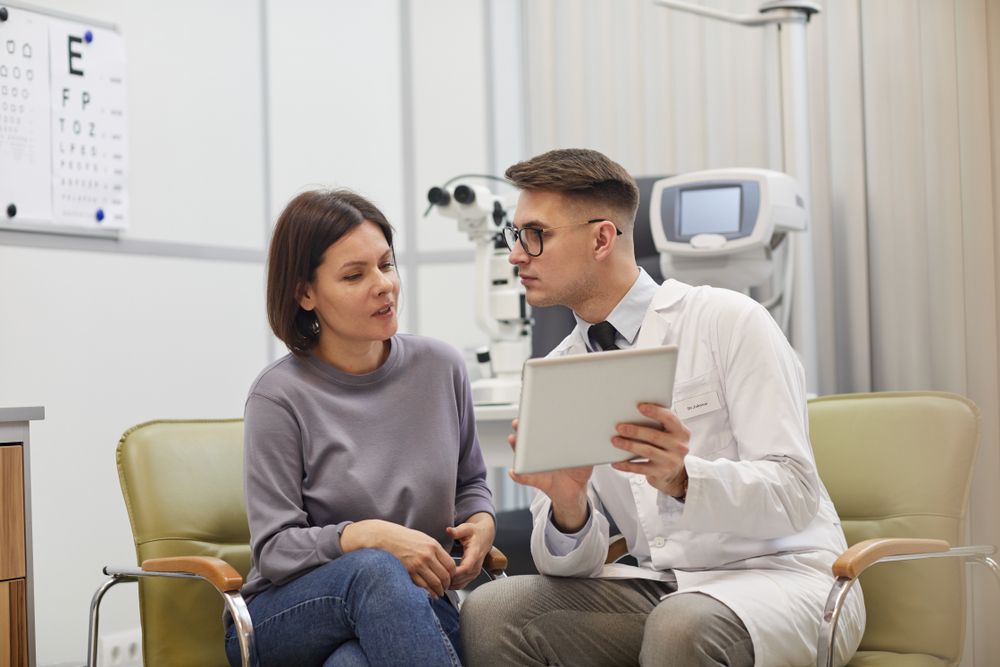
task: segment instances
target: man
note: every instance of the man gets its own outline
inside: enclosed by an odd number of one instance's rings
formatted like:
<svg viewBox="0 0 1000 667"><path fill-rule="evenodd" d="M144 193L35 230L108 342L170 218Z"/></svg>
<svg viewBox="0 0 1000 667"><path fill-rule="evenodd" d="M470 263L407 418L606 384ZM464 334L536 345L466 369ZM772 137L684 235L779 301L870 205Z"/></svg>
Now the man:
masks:
<svg viewBox="0 0 1000 667"><path fill-rule="evenodd" d="M639 196L635 182L621 166L593 150L555 150L510 167L505 175L522 190L512 227L505 234L531 306L566 305L574 311L578 327L550 354L554 356L608 349L677 344L679 352L672 410L651 404L638 405L638 414L653 420L659 428L620 423L612 444L646 460L510 477L539 491L533 503L532 555L541 576L512 577L478 588L461 608L463 641L470 665L814 665L820 613L832 583L831 564L846 545L836 512L819 478L808 438L804 374L798 359L766 309L742 294L706 286L694 287L669 279L660 287L635 264L632 230ZM846 663L860 642L864 624L864 602L856 586L841 616L835 654L838 662ZM639 567L604 568L611 520L624 537Z"/></svg>

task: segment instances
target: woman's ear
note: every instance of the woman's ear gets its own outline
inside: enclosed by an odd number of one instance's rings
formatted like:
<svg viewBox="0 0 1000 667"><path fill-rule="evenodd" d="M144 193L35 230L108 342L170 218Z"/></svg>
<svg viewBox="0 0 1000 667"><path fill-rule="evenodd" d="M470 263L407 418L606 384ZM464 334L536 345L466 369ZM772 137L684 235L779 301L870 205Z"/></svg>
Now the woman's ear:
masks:
<svg viewBox="0 0 1000 667"><path fill-rule="evenodd" d="M301 283L296 290L296 299L301 308L306 311L312 311L315 307L315 300L312 285L308 283Z"/></svg>

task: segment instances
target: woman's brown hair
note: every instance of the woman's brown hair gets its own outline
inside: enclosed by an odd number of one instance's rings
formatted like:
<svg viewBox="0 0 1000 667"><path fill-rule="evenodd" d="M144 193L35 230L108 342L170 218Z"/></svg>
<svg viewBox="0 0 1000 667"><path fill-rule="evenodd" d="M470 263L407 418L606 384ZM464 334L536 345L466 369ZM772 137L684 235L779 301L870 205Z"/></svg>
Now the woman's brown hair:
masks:
<svg viewBox="0 0 1000 667"><path fill-rule="evenodd" d="M303 192L291 200L279 217L273 232L269 249L266 300L268 320L275 335L296 355L305 355L317 344L319 337L318 322L315 313L300 308L299 299L305 285L312 282L327 248L365 221L370 221L380 227L391 249L393 241L393 229L382 212L372 202L349 190L338 189Z"/></svg>

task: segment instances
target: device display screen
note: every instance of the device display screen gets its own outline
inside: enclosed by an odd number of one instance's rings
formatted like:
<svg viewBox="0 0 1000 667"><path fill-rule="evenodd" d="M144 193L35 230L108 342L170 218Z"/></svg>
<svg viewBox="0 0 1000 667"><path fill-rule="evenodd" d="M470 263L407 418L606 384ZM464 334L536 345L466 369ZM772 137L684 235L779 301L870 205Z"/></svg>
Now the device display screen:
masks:
<svg viewBox="0 0 1000 667"><path fill-rule="evenodd" d="M680 191L679 224L680 235L685 238L705 233L724 234L739 232L741 217L741 187L736 186L690 189Z"/></svg>

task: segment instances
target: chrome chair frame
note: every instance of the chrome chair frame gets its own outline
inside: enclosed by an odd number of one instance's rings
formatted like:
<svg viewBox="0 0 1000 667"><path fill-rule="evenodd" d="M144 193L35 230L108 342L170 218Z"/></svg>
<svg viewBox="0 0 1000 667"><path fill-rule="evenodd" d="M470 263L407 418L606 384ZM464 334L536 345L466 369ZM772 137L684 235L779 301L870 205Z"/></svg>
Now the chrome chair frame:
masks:
<svg viewBox="0 0 1000 667"><path fill-rule="evenodd" d="M504 569L493 570L487 569L485 563L480 572L485 575L490 582L501 578L507 578L507 575ZM458 608L460 609L462 604L471 592L465 589L455 590ZM458 560L456 557L456 564Z"/></svg>
<svg viewBox="0 0 1000 667"><path fill-rule="evenodd" d="M140 577L161 577L191 579L199 579L212 585L210 580L194 572L164 571L153 571L132 567L115 567L105 566L102 572L110 577L98 589L93 596L90 607L88 638L88 659L85 667L97 667L97 644L99 628L99 610L102 599L108 590L119 583L138 582ZM254 667L258 664L252 622L245 600L238 591L219 591L233 619L240 645L242 667ZM490 581L508 577L502 568L507 565L504 557L496 569L488 569L484 563L482 571ZM501 552L491 552L490 557L496 558ZM458 590L460 603L464 597L463 592Z"/></svg>
<svg viewBox="0 0 1000 667"><path fill-rule="evenodd" d="M88 659L85 667L97 667L97 644L99 625L99 607L106 592L112 587L120 583L137 582L140 577L161 577L191 579L198 579L212 584L207 578L192 572L155 572L132 567L104 567L103 572L110 577L98 588L93 597L90 606L88 641ZM235 623L241 652L241 667L256 667L257 662L252 621L245 601L238 591L219 591Z"/></svg>
<svg viewBox="0 0 1000 667"><path fill-rule="evenodd" d="M869 563L863 564L862 568L852 576L838 576L832 587L822 614L819 638L817 646L817 667L833 667L834 645L839 617L849 591L863 571L876 564L888 562L914 560L929 558L944 558L953 557L966 558L989 568L1000 586L1000 568L995 560L990 557L998 551L993 545L952 547L928 552L895 553L878 558Z"/></svg>

